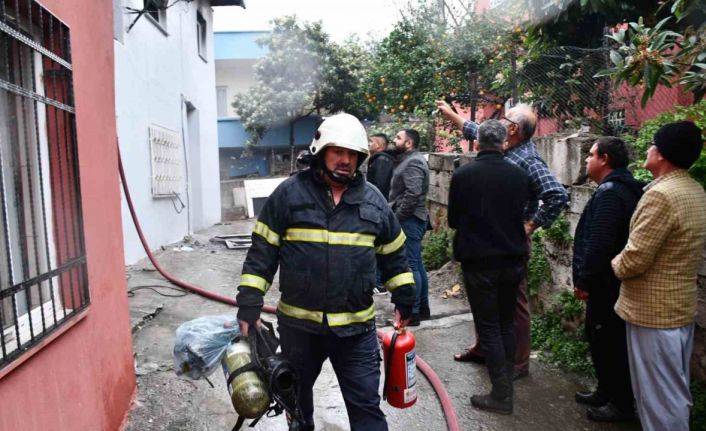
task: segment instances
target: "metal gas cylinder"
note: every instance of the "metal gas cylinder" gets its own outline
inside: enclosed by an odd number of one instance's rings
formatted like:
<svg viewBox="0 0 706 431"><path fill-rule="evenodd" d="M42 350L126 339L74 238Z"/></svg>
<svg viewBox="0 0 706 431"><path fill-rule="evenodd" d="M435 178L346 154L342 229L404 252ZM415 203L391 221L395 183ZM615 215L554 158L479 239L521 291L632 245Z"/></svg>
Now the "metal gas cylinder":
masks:
<svg viewBox="0 0 706 431"><path fill-rule="evenodd" d="M270 400L267 388L256 372L252 371L246 371L236 376L228 386L228 390L234 407L239 416L250 419L257 418L266 412L270 404ZM221 362L227 382L231 374L242 366L248 365L251 361L251 349L247 339L242 337L237 341L229 345Z"/></svg>

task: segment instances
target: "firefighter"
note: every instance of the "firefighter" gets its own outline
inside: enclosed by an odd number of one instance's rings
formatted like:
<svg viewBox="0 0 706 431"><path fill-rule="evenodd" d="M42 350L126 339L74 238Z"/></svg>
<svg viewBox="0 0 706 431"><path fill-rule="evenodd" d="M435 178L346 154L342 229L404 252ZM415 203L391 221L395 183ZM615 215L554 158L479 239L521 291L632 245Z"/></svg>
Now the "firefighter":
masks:
<svg viewBox="0 0 706 431"><path fill-rule="evenodd" d="M342 113L327 118L320 126L310 147L313 158L311 168L294 174L277 187L264 206L253 231L253 241L245 262L238 290L238 319L243 333L259 321L264 295L270 287L278 267L281 296L277 311L282 350L300 375L299 400L306 424L291 425L290 429L313 430L313 387L324 360L329 359L337 376L348 414L351 430L387 430L387 423L379 405L380 355L375 329L373 293L376 268L380 269L385 286L391 293L396 322L404 325L409 319L415 299L414 280L405 256L405 236L382 194L367 182L358 170L368 154L368 139L362 124L353 116Z"/></svg>

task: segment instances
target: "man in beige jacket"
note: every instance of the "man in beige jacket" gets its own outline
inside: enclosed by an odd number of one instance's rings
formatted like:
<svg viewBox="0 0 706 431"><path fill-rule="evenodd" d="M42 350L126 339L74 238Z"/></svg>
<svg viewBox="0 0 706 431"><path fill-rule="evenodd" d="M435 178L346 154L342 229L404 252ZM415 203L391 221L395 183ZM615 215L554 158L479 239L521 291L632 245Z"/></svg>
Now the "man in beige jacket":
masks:
<svg viewBox="0 0 706 431"><path fill-rule="evenodd" d="M697 160L703 147L702 131L690 121L667 124L658 130L648 151L644 167L652 173L655 179L649 184L632 217L628 242L622 252L613 259L612 266L616 276L622 281L619 298L615 306L616 313L627 322L626 328L631 378L639 417L644 430L689 431L689 412L692 402L689 386L689 360L692 352L697 298L697 273L706 240L706 194L702 186L690 177L686 170Z"/></svg>

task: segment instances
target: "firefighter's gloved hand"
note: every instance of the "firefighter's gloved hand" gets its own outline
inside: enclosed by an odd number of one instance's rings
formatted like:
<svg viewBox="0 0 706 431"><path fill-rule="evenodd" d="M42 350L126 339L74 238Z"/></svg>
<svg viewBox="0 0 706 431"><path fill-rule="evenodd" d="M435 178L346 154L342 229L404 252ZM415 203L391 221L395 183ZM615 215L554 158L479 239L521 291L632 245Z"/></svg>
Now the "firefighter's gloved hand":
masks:
<svg viewBox="0 0 706 431"><path fill-rule="evenodd" d="M241 335L244 337L249 337L251 328L255 327L259 328L263 325L260 319L259 319L253 323L252 324L245 321L240 320L238 321Z"/></svg>
<svg viewBox="0 0 706 431"><path fill-rule="evenodd" d="M412 306L408 305L398 304L396 304L395 311L399 312L400 318L402 321L407 320L411 317L412 313Z"/></svg>
<svg viewBox="0 0 706 431"><path fill-rule="evenodd" d="M243 329L243 323L247 323L247 326L252 326L259 321L261 312L261 307L239 307L237 317L240 323L241 328L241 332L243 335L247 335Z"/></svg>

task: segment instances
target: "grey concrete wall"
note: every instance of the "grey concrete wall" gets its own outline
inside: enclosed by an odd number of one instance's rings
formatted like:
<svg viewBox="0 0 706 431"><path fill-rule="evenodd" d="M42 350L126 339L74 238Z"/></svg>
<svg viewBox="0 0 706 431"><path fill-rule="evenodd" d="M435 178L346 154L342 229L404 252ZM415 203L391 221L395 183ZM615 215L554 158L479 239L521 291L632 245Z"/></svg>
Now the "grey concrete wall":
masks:
<svg viewBox="0 0 706 431"><path fill-rule="evenodd" d="M241 219L247 217L247 205L243 183L243 179L237 179L233 180L221 180L220 184L221 202L221 212L223 221L229 221Z"/></svg>
<svg viewBox="0 0 706 431"><path fill-rule="evenodd" d="M580 216L596 185L586 178L584 160L597 136L581 133L547 135L536 140L536 147L551 171L570 193L571 199L566 215L570 226L570 232L573 236ZM446 225L446 207L448 200L448 188L455 164L461 165L473 159L473 154L430 153L429 157L430 175L430 186L428 201L432 222L435 227ZM559 291L573 289L571 278L571 264L572 258L571 245L557 245L545 240L545 251L551 267L553 281L551 289L539 293L538 304L542 306ZM691 364L694 378L706 382L706 250L704 250L702 263L698 276L699 285L696 324L695 346Z"/></svg>
<svg viewBox="0 0 706 431"><path fill-rule="evenodd" d="M431 222L434 228L446 227L446 209L448 202L448 193L451 177L455 167L464 165L475 157L475 153L460 154L454 153L429 153L428 161L430 170L430 184L429 191L427 196Z"/></svg>

